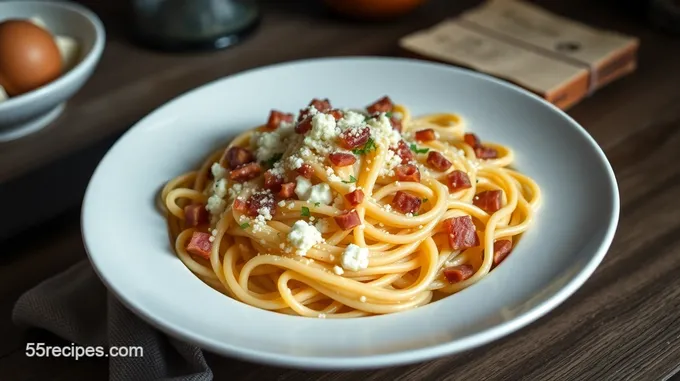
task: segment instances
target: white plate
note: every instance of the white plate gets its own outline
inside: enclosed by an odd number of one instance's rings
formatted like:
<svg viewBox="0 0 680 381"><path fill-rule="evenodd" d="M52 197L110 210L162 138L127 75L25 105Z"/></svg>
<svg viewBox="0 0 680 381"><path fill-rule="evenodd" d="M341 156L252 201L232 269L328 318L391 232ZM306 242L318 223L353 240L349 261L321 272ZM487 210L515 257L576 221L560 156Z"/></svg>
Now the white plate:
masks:
<svg viewBox="0 0 680 381"><path fill-rule="evenodd" d="M525 91L489 77L443 65L412 60L379 58L332 58L287 63L256 69L208 84L166 104L129 130L103 159L92 178L84 200L82 222L84 241L92 264L107 287L131 310L166 333L220 354L282 366L327 369L350 369L378 367L417 362L466 350L510 334L550 311L577 290L600 264L613 238L619 215L619 196L614 174L603 152L583 128L561 111ZM165 219L154 206L160 187L169 179L198 165L207 153L224 144L237 133L262 123L272 108L295 111L315 97L328 97L338 107L361 107L386 94L415 113L454 112L465 117L470 128L485 139L510 146L516 151L516 168L535 179L543 191L543 200L533 225L510 256L485 278L462 292L416 310L377 317L337 320L294 317L258 309L230 299L206 286L181 263L169 245Z"/></svg>

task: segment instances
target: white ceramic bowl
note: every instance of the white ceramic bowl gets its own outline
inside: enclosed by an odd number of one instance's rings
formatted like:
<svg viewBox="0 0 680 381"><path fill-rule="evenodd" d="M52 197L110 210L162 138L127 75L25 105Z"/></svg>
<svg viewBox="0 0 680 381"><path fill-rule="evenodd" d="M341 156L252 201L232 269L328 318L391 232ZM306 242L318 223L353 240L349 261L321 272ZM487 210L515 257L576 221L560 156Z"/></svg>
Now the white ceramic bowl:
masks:
<svg viewBox="0 0 680 381"><path fill-rule="evenodd" d="M38 18L43 21L48 30L54 34L72 37L79 43L80 56L77 64L57 79L37 89L19 96L10 98L0 103L0 141L13 140L43 128L59 116L63 110L67 101L78 91L89 78L98 63L105 45L105 30L99 18L91 11L77 3L58 1L25 1L0 1L0 21L17 18L24 19Z"/></svg>
<svg viewBox="0 0 680 381"><path fill-rule="evenodd" d="M107 153L93 175L84 199L82 221L84 242L93 267L109 289L131 310L166 333L221 354L282 366L324 369L353 369L388 366L416 362L463 351L497 339L523 327L556 307L578 289L594 271L609 248L618 222L619 200L615 176L603 152L583 128L560 110L522 89L483 75L445 65L405 59L371 58L333 58L286 63L253 70L205 85L166 104L131 128ZM463 115L470 129L486 139L510 146L516 153L515 168L536 180L543 192L543 200L533 225L507 259L482 280L459 293L417 309L388 315L344 320L295 317L257 309L224 296L205 285L185 267L170 248L165 218L155 205L159 190L169 179L196 167L207 153L229 141L236 134L264 122L271 108L296 111L315 97L328 97L336 107L361 107L386 94L415 113L453 112Z"/></svg>

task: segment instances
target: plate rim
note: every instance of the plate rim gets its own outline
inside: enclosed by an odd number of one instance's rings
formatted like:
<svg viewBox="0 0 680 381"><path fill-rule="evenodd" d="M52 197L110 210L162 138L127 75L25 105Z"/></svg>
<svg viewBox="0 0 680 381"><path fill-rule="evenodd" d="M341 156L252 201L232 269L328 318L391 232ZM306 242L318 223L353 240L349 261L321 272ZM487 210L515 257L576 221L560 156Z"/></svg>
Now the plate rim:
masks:
<svg viewBox="0 0 680 381"><path fill-rule="evenodd" d="M298 59L256 67L220 77L197 86L174 97L154 109L141 118L119 137L99 162L88 183L83 199L80 218L82 240L92 269L108 290L119 302L144 321L169 336L216 354L253 363L307 370L357 370L409 365L465 352L497 340L516 332L543 317L566 301L590 278L609 251L617 230L620 218L620 191L614 170L602 148L584 127L564 111L535 94L508 81L469 69L435 62L411 58L362 55ZM111 157L111 152L137 128L183 99L222 82L268 70L331 61L349 64L358 61L381 61L386 64L393 63L406 63L451 71L489 81L534 99L566 120L588 144L600 160L607 174L607 184L611 189L611 213L606 231L594 251L581 270L551 296L529 309L510 319L485 330L448 342L418 348L358 357L343 356L323 357L313 357L291 354L281 354L241 347L197 335L183 327L169 323L164 317L147 313L142 306L119 292L98 268L88 243L85 223L86 205L92 197L92 184L106 161Z"/></svg>

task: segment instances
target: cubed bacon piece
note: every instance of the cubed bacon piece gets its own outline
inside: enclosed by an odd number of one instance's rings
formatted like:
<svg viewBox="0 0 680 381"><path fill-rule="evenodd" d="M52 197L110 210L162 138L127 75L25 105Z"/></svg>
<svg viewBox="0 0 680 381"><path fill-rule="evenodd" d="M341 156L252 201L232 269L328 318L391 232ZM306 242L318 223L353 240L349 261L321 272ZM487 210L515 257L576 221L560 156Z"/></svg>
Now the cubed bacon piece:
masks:
<svg viewBox="0 0 680 381"><path fill-rule="evenodd" d="M338 152L329 154L329 159L331 163L335 166L340 167L351 165L356 162L356 158L353 154Z"/></svg>
<svg viewBox="0 0 680 381"><path fill-rule="evenodd" d="M246 204L246 202L239 198L236 198L233 203L233 209L241 213L245 213L247 209Z"/></svg>
<svg viewBox="0 0 680 381"><path fill-rule="evenodd" d="M423 142L432 141L436 139L435 133L433 129L429 128L427 129L420 130L415 132L415 140Z"/></svg>
<svg viewBox="0 0 680 381"><path fill-rule="evenodd" d="M427 158L427 162L430 167L439 171L445 171L449 169L452 165L451 161L450 161L444 156L439 152L434 151L430 151Z"/></svg>
<svg viewBox="0 0 680 381"><path fill-rule="evenodd" d="M498 157L498 153L497 150L491 147L483 146L474 149L475 154L477 158L484 159L494 159Z"/></svg>
<svg viewBox="0 0 680 381"><path fill-rule="evenodd" d="M402 129L402 124L401 120L396 118L393 115L390 119L390 123L393 130L396 130L401 133Z"/></svg>
<svg viewBox="0 0 680 381"><path fill-rule="evenodd" d="M281 189L281 185L284 180L280 175L273 173L270 169L264 173L264 188L270 190L274 193L278 193Z"/></svg>
<svg viewBox="0 0 680 381"><path fill-rule="evenodd" d="M473 204L481 209L485 211L489 214L493 214L501 208L501 204L502 190L490 190L481 192L474 196L473 200Z"/></svg>
<svg viewBox="0 0 680 381"><path fill-rule="evenodd" d="M255 178L259 176L262 172L261 166L257 163L249 163L235 169L230 172L230 176L231 180L238 182L244 182Z"/></svg>
<svg viewBox="0 0 680 381"><path fill-rule="evenodd" d="M362 203L364 199L364 194L362 190L361 189L357 189L345 195L345 198L349 201L350 205L354 206L358 205Z"/></svg>
<svg viewBox="0 0 680 381"><path fill-rule="evenodd" d="M447 175L447 183L450 193L456 192L460 190L471 188L471 183L469 178L467 174L460 170L455 170Z"/></svg>
<svg viewBox="0 0 680 381"><path fill-rule="evenodd" d="M311 130L312 128L312 117L308 116L303 119L303 120L299 121L295 127L295 132L298 134L304 134Z"/></svg>
<svg viewBox="0 0 680 381"><path fill-rule="evenodd" d="M471 133L468 133L464 134L464 142L473 148L476 148L481 147L481 142L477 136L475 134Z"/></svg>
<svg viewBox="0 0 680 381"><path fill-rule="evenodd" d="M308 179L311 179L312 175L313 175L314 171L312 166L308 164L304 164L296 170L298 174Z"/></svg>
<svg viewBox="0 0 680 381"><path fill-rule="evenodd" d="M454 266L443 269L443 273L449 283L454 284L465 280L469 278L474 274L474 270L472 266L467 264L462 265Z"/></svg>
<svg viewBox="0 0 680 381"><path fill-rule="evenodd" d="M256 192L250 196L246 202L246 212L249 216L254 217L261 213L258 211L263 208L269 211L272 216L276 213L276 205L275 200L272 194L268 192Z"/></svg>
<svg viewBox="0 0 680 381"><path fill-rule="evenodd" d="M360 218L356 210L352 210L344 214L333 217L338 226L343 230L348 230L352 229L361 224Z"/></svg>
<svg viewBox="0 0 680 381"><path fill-rule="evenodd" d="M187 252L193 255L209 260L212 247L210 240L211 235L207 233L201 232L193 232L191 239L189 243L186 248Z"/></svg>
<svg viewBox="0 0 680 381"><path fill-rule="evenodd" d="M294 116L293 114L285 113L275 110L271 110L267 123L267 128L272 130L277 129L282 122L287 122L289 123L293 121Z"/></svg>
<svg viewBox="0 0 680 381"><path fill-rule="evenodd" d="M483 146L479 138L475 134L469 133L464 134L464 140L466 144L470 145L474 150L476 157L482 159L492 159L498 157L498 153L496 149L489 147Z"/></svg>
<svg viewBox="0 0 680 381"><path fill-rule="evenodd" d="M332 109L329 99L318 99L314 98L310 103L309 106L314 106L319 112L324 113Z"/></svg>
<svg viewBox="0 0 680 381"><path fill-rule="evenodd" d="M374 114L382 112L389 112L393 110L394 104L388 96L384 96L372 104L367 107L368 114Z"/></svg>
<svg viewBox="0 0 680 381"><path fill-rule="evenodd" d="M205 208L205 204L191 204L184 207L185 221L185 225L191 227L195 227L201 224L207 223L209 220L209 213Z"/></svg>
<svg viewBox="0 0 680 381"><path fill-rule="evenodd" d="M391 203L392 207L397 210L405 214L410 213L417 213L421 206L422 201L419 197L412 195L402 191L398 191L395 195Z"/></svg>
<svg viewBox="0 0 680 381"><path fill-rule="evenodd" d="M398 144L396 149L390 148L392 150L400 157L402 158L401 164L407 164L415 159L415 155L414 154L410 149L404 140L401 140Z"/></svg>
<svg viewBox="0 0 680 381"><path fill-rule="evenodd" d="M494 249L493 264L496 265L500 264L509 254L512 248L512 242L509 240L499 240L494 243Z"/></svg>
<svg viewBox="0 0 680 381"><path fill-rule="evenodd" d="M281 188L278 194L278 196L282 199L289 199L294 197L295 195L294 191L296 186L296 183L292 182L288 183L281 184Z"/></svg>
<svg viewBox="0 0 680 381"><path fill-rule="evenodd" d="M342 132L339 136L341 145L347 149L353 149L362 146L367 142L370 137L370 129L367 127L359 129L355 128L349 128Z"/></svg>
<svg viewBox="0 0 680 381"><path fill-rule="evenodd" d="M332 115L336 121L342 119L344 115L343 112L337 109L333 109L333 110L328 111L328 114Z"/></svg>
<svg viewBox="0 0 680 381"><path fill-rule="evenodd" d="M474 224L470 215L465 215L467 216L456 217L445 220L443 224L444 229L448 236L449 243L452 250L462 250L480 245L480 241Z"/></svg>
<svg viewBox="0 0 680 381"><path fill-rule="evenodd" d="M420 173L416 165L410 164L405 164L399 166L395 168L395 174L398 181L411 182L420 182Z"/></svg>
<svg viewBox="0 0 680 381"><path fill-rule="evenodd" d="M220 165L225 168L233 170L242 166L246 164L251 163L255 161L255 156L247 149L240 147L235 146L230 148L226 150L220 161Z"/></svg>

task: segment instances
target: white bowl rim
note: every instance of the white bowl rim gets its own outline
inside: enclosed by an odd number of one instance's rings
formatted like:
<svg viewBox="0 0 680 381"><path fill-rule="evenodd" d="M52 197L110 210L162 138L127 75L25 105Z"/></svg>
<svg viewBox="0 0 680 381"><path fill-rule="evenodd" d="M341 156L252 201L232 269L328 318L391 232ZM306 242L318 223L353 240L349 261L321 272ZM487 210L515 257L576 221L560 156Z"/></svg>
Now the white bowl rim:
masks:
<svg viewBox="0 0 680 381"><path fill-rule="evenodd" d="M95 30L95 42L89 53L74 67L65 74L53 81L39 88L15 97L12 97L0 103L0 113L9 109L21 107L38 99L84 75L88 68L95 65L101 56L104 49L106 37L105 29L101 20L95 13L85 6L71 2L26 0L28 1L8 1L0 3L0 5L9 5L13 4L20 5L37 5L64 9L84 16L91 23Z"/></svg>
<svg viewBox="0 0 680 381"><path fill-rule="evenodd" d="M200 336L179 326L170 323L162 316L154 315L142 305L117 291L102 272L94 265L97 261L90 251L85 220L88 200L92 198L91 181L86 190L81 211L81 231L85 249L94 271L106 287L123 305L149 324L172 337L198 346L211 352L254 363L306 370L350 370L373 369L414 364L464 352L503 338L536 321L560 305L575 293L590 277L600 264L609 250L617 229L620 216L620 201L618 184L613 169L604 152L591 135L583 127L564 111L533 93L509 82L483 73L451 65L411 58L364 55L300 59L257 67L215 79L179 95L152 111L124 133L108 151L92 175L93 180L98 173L104 161L108 159L115 147L127 138L137 126L143 125L146 121L172 107L177 102L219 82L275 68L331 61L343 61L347 63L364 60L409 62L418 65L442 68L488 81L515 91L521 95L530 97L554 111L571 125L596 153L607 173L608 184L611 188L611 213L605 233L596 250L581 270L551 296L529 309L504 322L487 329L456 340L415 349L402 350L397 352L356 357L314 357L312 361L309 357L289 354L278 354L236 346L226 342Z"/></svg>

